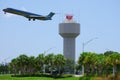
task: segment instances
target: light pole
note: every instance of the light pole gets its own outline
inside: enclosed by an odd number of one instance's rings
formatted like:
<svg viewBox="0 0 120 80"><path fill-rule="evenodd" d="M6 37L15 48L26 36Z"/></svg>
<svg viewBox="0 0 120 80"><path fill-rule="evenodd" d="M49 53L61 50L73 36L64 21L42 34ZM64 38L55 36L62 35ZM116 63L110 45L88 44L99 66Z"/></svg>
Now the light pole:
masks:
<svg viewBox="0 0 120 80"><path fill-rule="evenodd" d="M43 55L44 53L44 55L49 51L55 47L52 47L44 51Z"/></svg>
<svg viewBox="0 0 120 80"><path fill-rule="evenodd" d="M44 51L43 55L44 54L45 57L45 54L49 51L55 47L52 47ZM43 68L44 68L43 72L45 73L46 71L45 70L46 66L44 62Z"/></svg>
<svg viewBox="0 0 120 80"><path fill-rule="evenodd" d="M84 53L84 49L87 44L96 39L97 39L99 38L95 37L91 39L86 42L83 42L82 46L83 50L82 53ZM82 73L84 76L84 65L82 65Z"/></svg>

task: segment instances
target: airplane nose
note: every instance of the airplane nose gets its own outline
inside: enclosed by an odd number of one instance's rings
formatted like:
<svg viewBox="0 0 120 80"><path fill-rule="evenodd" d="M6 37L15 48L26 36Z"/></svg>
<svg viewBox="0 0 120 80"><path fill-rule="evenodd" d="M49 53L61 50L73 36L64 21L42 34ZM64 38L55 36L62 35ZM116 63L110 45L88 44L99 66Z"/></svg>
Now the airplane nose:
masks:
<svg viewBox="0 0 120 80"><path fill-rule="evenodd" d="M3 11L6 11L6 9L3 9Z"/></svg>

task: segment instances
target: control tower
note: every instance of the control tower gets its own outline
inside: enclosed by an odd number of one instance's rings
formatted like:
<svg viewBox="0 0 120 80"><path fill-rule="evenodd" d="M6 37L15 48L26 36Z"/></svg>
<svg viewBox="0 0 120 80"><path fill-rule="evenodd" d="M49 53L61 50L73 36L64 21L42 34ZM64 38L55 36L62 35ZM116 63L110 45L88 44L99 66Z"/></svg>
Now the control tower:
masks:
<svg viewBox="0 0 120 80"><path fill-rule="evenodd" d="M63 21L63 22L59 24L59 33L63 38L63 51L65 58L69 59L67 60L73 60L71 61L75 62L75 39L80 33L80 24L76 22L73 20L73 16L71 15L67 15L65 21ZM70 66L69 63L68 66ZM72 69L67 69L70 70Z"/></svg>

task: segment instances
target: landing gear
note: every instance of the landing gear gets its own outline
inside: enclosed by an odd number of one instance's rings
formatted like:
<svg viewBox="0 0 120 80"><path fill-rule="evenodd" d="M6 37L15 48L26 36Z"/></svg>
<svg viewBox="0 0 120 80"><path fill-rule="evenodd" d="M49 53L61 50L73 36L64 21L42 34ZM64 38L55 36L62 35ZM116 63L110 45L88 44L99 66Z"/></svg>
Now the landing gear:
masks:
<svg viewBox="0 0 120 80"><path fill-rule="evenodd" d="M34 17L33 20L34 21L35 21Z"/></svg>
<svg viewBox="0 0 120 80"><path fill-rule="evenodd" d="M29 21L31 21L31 18L28 18ZM34 21L35 21L34 17L33 20Z"/></svg>
<svg viewBox="0 0 120 80"><path fill-rule="evenodd" d="M6 14L6 12L3 13Z"/></svg>
<svg viewBox="0 0 120 80"><path fill-rule="evenodd" d="M31 19L32 18L27 19L30 21Z"/></svg>

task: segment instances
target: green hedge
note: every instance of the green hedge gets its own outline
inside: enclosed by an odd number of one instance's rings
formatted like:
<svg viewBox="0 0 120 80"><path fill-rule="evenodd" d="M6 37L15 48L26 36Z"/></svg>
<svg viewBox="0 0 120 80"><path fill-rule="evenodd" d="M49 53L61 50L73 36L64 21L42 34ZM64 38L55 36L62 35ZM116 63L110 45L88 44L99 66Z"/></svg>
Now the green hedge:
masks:
<svg viewBox="0 0 120 80"><path fill-rule="evenodd" d="M83 76L78 79L80 80L92 80L92 77L90 76Z"/></svg>
<svg viewBox="0 0 120 80"><path fill-rule="evenodd" d="M63 78L72 77L72 74L60 74L62 75L56 74L51 74L53 75L49 74L33 74L31 75L27 74L21 75L17 74L19 75L10 75L13 77L45 77L58 78Z"/></svg>

